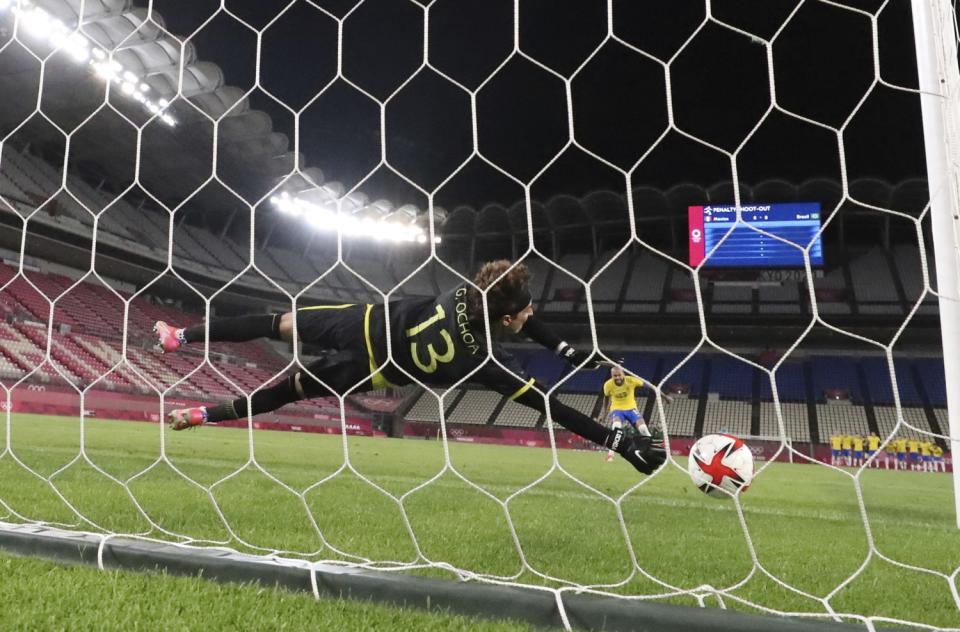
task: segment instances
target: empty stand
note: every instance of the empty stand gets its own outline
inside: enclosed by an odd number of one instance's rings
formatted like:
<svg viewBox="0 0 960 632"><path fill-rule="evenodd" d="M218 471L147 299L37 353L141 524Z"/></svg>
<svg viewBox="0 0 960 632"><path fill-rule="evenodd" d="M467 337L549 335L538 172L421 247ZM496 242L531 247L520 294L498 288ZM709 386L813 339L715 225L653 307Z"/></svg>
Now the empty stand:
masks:
<svg viewBox="0 0 960 632"><path fill-rule="evenodd" d="M449 414L446 420L451 423L486 424L503 397L498 393L485 390L467 390L463 397Z"/></svg>
<svg viewBox="0 0 960 632"><path fill-rule="evenodd" d="M535 427L542 416L540 412L512 401L507 401L499 413L494 421L494 425L508 426L531 427Z"/></svg>
<svg viewBox="0 0 960 632"><path fill-rule="evenodd" d="M707 401L704 420L703 434L722 433L728 433L741 436L750 434L751 426L751 413L752 407L750 403L737 401Z"/></svg>
<svg viewBox="0 0 960 632"><path fill-rule="evenodd" d="M927 433L932 432L924 409L909 407L902 407L903 421L913 427L906 426L902 424L897 432L897 436L917 438L929 438L929 435L923 435L920 431ZM896 408L885 406L878 406L874 408L880 436L884 439L893 433L898 420Z"/></svg>
<svg viewBox="0 0 960 632"><path fill-rule="evenodd" d="M809 409L807 404L789 403L782 403L781 408L785 434L795 442L806 442L810 440L810 430ZM775 406L771 403L761 402L760 407L760 419L759 434L767 436L777 436L781 434Z"/></svg>
<svg viewBox="0 0 960 632"><path fill-rule="evenodd" d="M693 436L695 425L697 409L699 404L699 400L683 397L676 397L673 403L663 408L667 423L663 424L656 408L654 415L654 425L665 426L669 434L673 436Z"/></svg>
<svg viewBox="0 0 960 632"><path fill-rule="evenodd" d="M843 405L817 404L817 411L821 440L824 440L835 434L853 434L868 435L869 429L866 414L863 408L859 406Z"/></svg>

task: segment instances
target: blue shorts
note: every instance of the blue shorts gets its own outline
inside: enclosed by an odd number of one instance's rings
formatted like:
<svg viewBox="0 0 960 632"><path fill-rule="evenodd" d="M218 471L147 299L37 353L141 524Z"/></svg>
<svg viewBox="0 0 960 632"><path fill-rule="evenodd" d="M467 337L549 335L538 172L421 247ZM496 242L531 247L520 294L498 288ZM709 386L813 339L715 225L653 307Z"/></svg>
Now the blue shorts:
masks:
<svg viewBox="0 0 960 632"><path fill-rule="evenodd" d="M900 461L905 461L906 459L906 453L901 452L897 452L897 460Z"/></svg>
<svg viewBox="0 0 960 632"><path fill-rule="evenodd" d="M874 450L869 450L865 451L867 458L871 458L877 452Z"/></svg>
<svg viewBox="0 0 960 632"><path fill-rule="evenodd" d="M636 409L631 409L629 410L614 410L610 411L609 416L610 420L613 421L618 419L622 422L627 422L634 426L639 422L637 421L643 422L643 417Z"/></svg>
<svg viewBox="0 0 960 632"><path fill-rule="evenodd" d="M910 454L910 460L915 462L919 462L921 457L920 453L914 452Z"/></svg>
<svg viewBox="0 0 960 632"><path fill-rule="evenodd" d="M857 459L862 459L863 457L863 451L854 451L854 458Z"/></svg>
<svg viewBox="0 0 960 632"><path fill-rule="evenodd" d="M833 449L832 452L832 456L835 457L835 458L840 456L841 452L839 449Z"/></svg>
<svg viewBox="0 0 960 632"><path fill-rule="evenodd" d="M923 455L922 458L924 462L930 462L932 459L931 455Z"/></svg>
<svg viewBox="0 0 960 632"><path fill-rule="evenodd" d="M843 449L842 452L842 456L847 457L851 456L850 455L850 450L848 449Z"/></svg>

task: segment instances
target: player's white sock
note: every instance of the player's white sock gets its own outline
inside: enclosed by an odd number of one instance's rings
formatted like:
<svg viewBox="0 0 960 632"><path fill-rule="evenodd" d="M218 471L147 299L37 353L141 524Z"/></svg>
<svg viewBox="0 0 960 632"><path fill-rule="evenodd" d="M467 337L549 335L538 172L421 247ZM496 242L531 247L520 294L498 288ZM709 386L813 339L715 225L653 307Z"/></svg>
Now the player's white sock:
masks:
<svg viewBox="0 0 960 632"><path fill-rule="evenodd" d="M635 427L638 433L642 436L651 436L651 433L646 424L641 422L636 424Z"/></svg>
<svg viewBox="0 0 960 632"><path fill-rule="evenodd" d="M621 429L623 424L620 420L616 420L611 423L611 428L615 430ZM615 453L611 450L612 451L608 451L606 459L608 461L612 461Z"/></svg>

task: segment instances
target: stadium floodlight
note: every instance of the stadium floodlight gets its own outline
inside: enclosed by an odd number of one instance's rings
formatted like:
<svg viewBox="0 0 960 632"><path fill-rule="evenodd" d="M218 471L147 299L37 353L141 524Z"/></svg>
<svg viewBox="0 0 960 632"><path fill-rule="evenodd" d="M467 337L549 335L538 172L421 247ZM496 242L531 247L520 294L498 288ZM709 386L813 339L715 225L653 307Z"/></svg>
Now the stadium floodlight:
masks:
<svg viewBox="0 0 960 632"><path fill-rule="evenodd" d="M78 31L73 31L63 22L52 15L42 8L25 2L18 6L8 0L0 0L0 13L8 11L17 16L24 30L32 36L42 40L55 49L65 50L77 63L85 63L92 69L94 74L105 81L117 83L120 87L122 93L142 104L151 114L158 114L161 121L171 127L176 126L176 119L165 111L169 104L166 100L160 100L159 107L143 95L150 88L138 75L114 60L109 60L106 52L92 45L91 41Z"/></svg>
<svg viewBox="0 0 960 632"><path fill-rule="evenodd" d="M283 192L270 198L270 202L283 214L294 217L303 217L307 223L319 230L330 231L338 231L345 236L370 238L374 240L401 243L427 243L428 237L423 228L412 223L402 223L393 218L389 220L357 215L333 210L330 205L319 205L291 195L287 192ZM441 243L441 237L434 237L434 243Z"/></svg>

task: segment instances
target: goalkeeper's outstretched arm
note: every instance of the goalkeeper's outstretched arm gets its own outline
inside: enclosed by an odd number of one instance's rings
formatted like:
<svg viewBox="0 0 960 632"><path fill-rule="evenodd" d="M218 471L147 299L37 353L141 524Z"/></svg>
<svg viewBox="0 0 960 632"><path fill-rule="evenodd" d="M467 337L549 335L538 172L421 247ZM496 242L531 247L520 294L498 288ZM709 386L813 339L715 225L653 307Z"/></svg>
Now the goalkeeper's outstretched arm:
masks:
<svg viewBox="0 0 960 632"><path fill-rule="evenodd" d="M626 436L623 429L608 429L582 413L564 404L555 396L551 396L549 400L550 416L552 420L568 430L601 446L617 452L639 471L645 474L652 474L666 459L665 449L662 440L644 436ZM516 390L517 379L498 367L492 367L488 364L477 376L478 381L499 392L510 395L510 399L543 413L547 413L545 397L541 393L547 390L545 386L532 379Z"/></svg>
<svg viewBox="0 0 960 632"><path fill-rule="evenodd" d="M577 349L562 339L541 320L531 315L526 319L521 332L526 335L532 340L552 351L574 366L584 365L586 369L595 369L608 363L602 360L595 359L589 362L593 353Z"/></svg>

